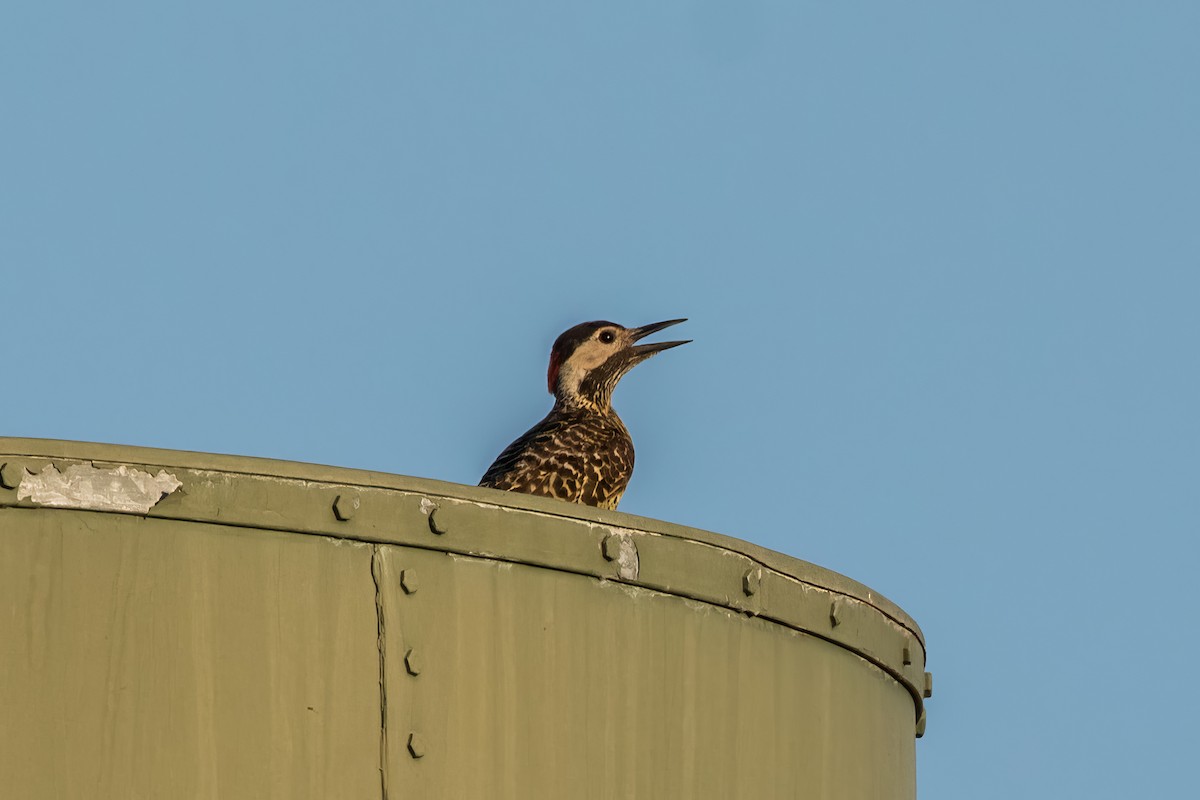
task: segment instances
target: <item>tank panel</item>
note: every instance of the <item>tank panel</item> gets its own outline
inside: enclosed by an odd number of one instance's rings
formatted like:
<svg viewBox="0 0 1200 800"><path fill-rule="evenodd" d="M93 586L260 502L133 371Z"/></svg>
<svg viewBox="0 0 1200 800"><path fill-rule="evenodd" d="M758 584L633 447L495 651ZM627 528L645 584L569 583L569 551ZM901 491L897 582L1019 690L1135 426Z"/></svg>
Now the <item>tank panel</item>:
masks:
<svg viewBox="0 0 1200 800"><path fill-rule="evenodd" d="M379 702L375 594L371 578L371 546L331 539L93 512L0 508L0 781L4 796L16 798L289 798L378 797Z"/></svg>
<svg viewBox="0 0 1200 800"><path fill-rule="evenodd" d="M857 655L812 636L711 605L651 590L564 572L410 548L381 547L387 653L415 654L420 672L413 676L400 664L387 670L388 772L407 798L654 798L658 800L754 798L912 798L915 794L912 700L895 680ZM400 573L419 576L419 589L409 595L400 586ZM413 733L424 743L423 756L414 759L407 745Z"/></svg>

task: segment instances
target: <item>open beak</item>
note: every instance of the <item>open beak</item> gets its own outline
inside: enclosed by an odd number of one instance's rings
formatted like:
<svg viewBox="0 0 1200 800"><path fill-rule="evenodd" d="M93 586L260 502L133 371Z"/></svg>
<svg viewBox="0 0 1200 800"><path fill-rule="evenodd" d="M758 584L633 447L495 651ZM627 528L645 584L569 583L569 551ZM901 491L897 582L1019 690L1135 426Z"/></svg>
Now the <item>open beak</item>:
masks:
<svg viewBox="0 0 1200 800"><path fill-rule="evenodd" d="M688 343L693 340L681 340L633 346L631 350L640 357L645 358L662 351ZM651 334L671 326L687 321L686 319L676 319L649 324L630 330L633 341L638 341Z"/></svg>

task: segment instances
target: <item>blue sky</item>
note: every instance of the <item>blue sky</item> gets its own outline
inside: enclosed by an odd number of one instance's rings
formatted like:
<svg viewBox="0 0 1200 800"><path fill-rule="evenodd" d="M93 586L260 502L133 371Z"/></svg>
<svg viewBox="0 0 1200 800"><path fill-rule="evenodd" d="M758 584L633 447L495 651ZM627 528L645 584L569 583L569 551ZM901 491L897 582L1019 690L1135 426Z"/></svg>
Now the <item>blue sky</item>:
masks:
<svg viewBox="0 0 1200 800"><path fill-rule="evenodd" d="M632 325L686 315L677 333L696 342L657 357L625 378L615 400L638 445L638 468L621 509L737 536L841 571L898 601L925 629L936 685L926 737L917 744L921 798L1181 796L1194 789L1197 535L1200 436L1197 302L1200 298L1200 6L1193 2L762 2L566 3L40 2L0 10L0 267L4 272L5 434L112 442L312 461L474 483L500 449L547 411L544 378L549 345L566 326L601 317Z"/></svg>

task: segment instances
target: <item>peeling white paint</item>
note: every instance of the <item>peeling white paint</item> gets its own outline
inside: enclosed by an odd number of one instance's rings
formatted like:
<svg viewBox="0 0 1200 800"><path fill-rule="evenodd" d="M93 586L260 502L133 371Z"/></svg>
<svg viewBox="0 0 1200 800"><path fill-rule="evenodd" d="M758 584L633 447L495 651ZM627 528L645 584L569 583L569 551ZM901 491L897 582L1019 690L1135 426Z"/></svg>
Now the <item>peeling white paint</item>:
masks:
<svg viewBox="0 0 1200 800"><path fill-rule="evenodd" d="M438 507L437 505L427 498L423 497L420 502L420 507L421 513L427 516Z"/></svg>
<svg viewBox="0 0 1200 800"><path fill-rule="evenodd" d="M18 500L28 500L37 505L63 508L146 513L164 497L181 487L182 483L173 475L161 469L156 475L122 465L115 468L101 469L88 463L72 465L60 473L54 465L49 465L37 474L25 474L18 488Z"/></svg>
<svg viewBox="0 0 1200 800"><path fill-rule="evenodd" d="M632 598L639 599L654 597L681 597L641 586L600 578L596 581L602 589L612 589L618 591ZM701 603L696 603L702 607L707 604ZM687 600L687 598L682 598L686 602L696 602Z"/></svg>
<svg viewBox="0 0 1200 800"><path fill-rule="evenodd" d="M618 576L625 580L637 580L640 567L637 548L632 536L624 533L618 534L614 533L610 537L616 540L616 555L612 560L616 563Z"/></svg>
<svg viewBox="0 0 1200 800"><path fill-rule="evenodd" d="M333 548L348 547L354 549L374 547L373 544L353 539L333 537L321 537L326 543L330 544Z"/></svg>
<svg viewBox="0 0 1200 800"><path fill-rule="evenodd" d="M517 565L509 561L500 560L493 556L486 554L477 556L448 552L449 557L452 561L470 565L478 565L485 566L503 571L511 570Z"/></svg>

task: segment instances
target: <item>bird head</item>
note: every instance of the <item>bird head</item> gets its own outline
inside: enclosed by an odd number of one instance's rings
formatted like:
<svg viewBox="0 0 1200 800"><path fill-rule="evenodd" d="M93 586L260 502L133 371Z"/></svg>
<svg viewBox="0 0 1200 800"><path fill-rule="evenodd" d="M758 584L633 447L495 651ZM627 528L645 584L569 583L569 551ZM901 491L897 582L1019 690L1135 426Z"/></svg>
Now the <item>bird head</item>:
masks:
<svg viewBox="0 0 1200 800"><path fill-rule="evenodd" d="M605 321L584 322L569 329L559 336L552 347L548 372L548 388L559 403L606 408L610 406L612 392L620 378L639 363L664 350L685 344L690 340L643 344L637 344L643 337L687 320L675 319L632 328Z"/></svg>

